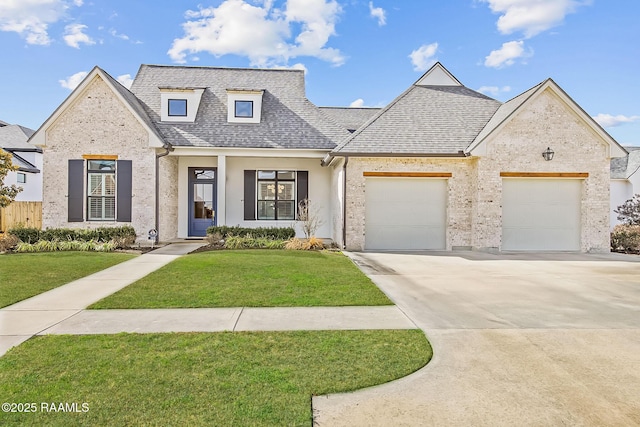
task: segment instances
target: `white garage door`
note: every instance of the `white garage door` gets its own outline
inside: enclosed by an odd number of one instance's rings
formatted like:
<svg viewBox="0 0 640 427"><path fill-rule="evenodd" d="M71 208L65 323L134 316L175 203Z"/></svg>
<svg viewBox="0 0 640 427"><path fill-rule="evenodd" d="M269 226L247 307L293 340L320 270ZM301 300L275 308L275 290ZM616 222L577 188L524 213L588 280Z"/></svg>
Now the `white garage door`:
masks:
<svg viewBox="0 0 640 427"><path fill-rule="evenodd" d="M581 180L541 179L503 179L502 216L502 250L557 251L575 251L580 250L581 219Z"/></svg>
<svg viewBox="0 0 640 427"><path fill-rule="evenodd" d="M443 179L405 178L366 178L365 248L375 250L403 250L446 249L446 217L447 181Z"/></svg>

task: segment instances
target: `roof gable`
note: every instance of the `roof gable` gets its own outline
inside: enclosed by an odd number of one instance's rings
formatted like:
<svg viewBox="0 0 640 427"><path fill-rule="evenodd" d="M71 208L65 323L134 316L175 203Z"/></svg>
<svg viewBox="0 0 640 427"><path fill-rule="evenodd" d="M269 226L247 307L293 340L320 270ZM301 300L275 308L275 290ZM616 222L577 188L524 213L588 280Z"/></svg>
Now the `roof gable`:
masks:
<svg viewBox="0 0 640 427"><path fill-rule="evenodd" d="M463 86L438 62L420 79L402 94L375 115L339 146L332 151L332 155L358 155L373 154L455 156L461 155L498 109L500 102ZM458 84L446 84L424 85L425 82Z"/></svg>
<svg viewBox="0 0 640 427"><path fill-rule="evenodd" d="M440 62L436 62L414 85L421 86L463 86Z"/></svg>
<svg viewBox="0 0 640 427"><path fill-rule="evenodd" d="M487 141L509 123L517 113L543 93L548 90L557 96L569 108L609 146L609 157L622 157L627 154L626 150L621 146L590 116L550 78L535 86L503 104L499 108L491 119L476 137L466 150L470 155L481 155L485 153Z"/></svg>
<svg viewBox="0 0 640 427"><path fill-rule="evenodd" d="M161 147L165 145L164 140L147 115L137 98L128 90L102 69L96 66L71 93L65 100L31 137L29 141L33 144L40 146L46 146L46 132L49 127L53 125L60 115L80 96L94 79L98 78L102 79L120 101L131 113L149 133L149 140L150 146L157 147Z"/></svg>

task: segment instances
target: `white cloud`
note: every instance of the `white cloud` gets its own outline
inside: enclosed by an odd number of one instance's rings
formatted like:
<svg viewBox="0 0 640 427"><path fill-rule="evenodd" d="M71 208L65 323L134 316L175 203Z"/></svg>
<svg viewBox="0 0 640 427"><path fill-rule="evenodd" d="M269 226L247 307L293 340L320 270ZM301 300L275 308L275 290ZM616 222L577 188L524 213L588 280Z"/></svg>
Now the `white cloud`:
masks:
<svg viewBox="0 0 640 427"><path fill-rule="evenodd" d="M352 108L359 108L364 107L364 100L360 98L350 103L349 107Z"/></svg>
<svg viewBox="0 0 640 427"><path fill-rule="evenodd" d="M425 71L429 69L437 61L434 57L437 52L438 47L438 43L434 43L422 46L416 50L413 51L409 56L414 67L414 71Z"/></svg>
<svg viewBox="0 0 640 427"><path fill-rule="evenodd" d="M497 22L498 30L503 34L511 34L520 30L527 39L553 27L561 25L566 15L576 12L578 7L591 3L591 0L480 0L481 2L488 3L491 10L495 13L501 14Z"/></svg>
<svg viewBox="0 0 640 427"><path fill-rule="evenodd" d="M509 86L497 87L499 86L483 86L476 90L481 93L488 94L492 96L497 96L502 93L506 93L511 91L511 87Z"/></svg>
<svg viewBox="0 0 640 427"><path fill-rule="evenodd" d="M85 70L80 72L76 73L69 77L65 80L58 80L62 87L70 90L74 90L82 81L88 74Z"/></svg>
<svg viewBox="0 0 640 427"><path fill-rule="evenodd" d="M374 18L377 18L379 27L380 26L382 26L386 25L386 11L380 7L375 7L373 6L373 2L369 2L370 15Z"/></svg>
<svg viewBox="0 0 640 427"><path fill-rule="evenodd" d="M81 24L70 24L65 27L65 34L63 37L67 45L74 48L79 49L80 47L80 43L91 45L95 44L95 41L86 34L82 32L89 27L85 25Z"/></svg>
<svg viewBox="0 0 640 427"><path fill-rule="evenodd" d="M112 29L108 31L113 37L123 39L121 40L126 40L128 41L130 39L128 35L120 33L119 33L114 29Z"/></svg>
<svg viewBox="0 0 640 427"><path fill-rule="evenodd" d="M61 20L65 15L68 9L73 6L81 6L84 2L80 0L69 1L65 0L4 0L0 2L0 31L15 32L22 36L28 44L37 45L49 45L51 42L48 32L48 26Z"/></svg>
<svg viewBox="0 0 640 427"><path fill-rule="evenodd" d="M492 51L485 59L484 65L488 67L501 68L512 65L514 64L516 59L521 58L527 58L533 55L531 50L527 52L524 48L524 41L512 41L504 43L500 49Z"/></svg>
<svg viewBox="0 0 640 427"><path fill-rule="evenodd" d="M119 82L128 89L130 89L133 82L133 77L129 74L125 74L117 77L117 81Z"/></svg>
<svg viewBox="0 0 640 427"><path fill-rule="evenodd" d="M600 113L592 118L603 127L614 127L629 123L640 121L640 116L629 116L619 115L615 116L608 114L604 114Z"/></svg>
<svg viewBox="0 0 640 427"><path fill-rule="evenodd" d="M335 25L341 10L336 0L286 0L283 9L274 8L272 0L257 1L255 6L243 0L225 0L217 7L201 8L195 12L190 10L185 13L187 21L182 25L185 33L184 37L176 39L167 53L174 62L185 63L187 55L202 52L207 52L215 56L234 54L248 57L252 65L265 66L284 64L291 58L302 56L310 56L319 58L339 66L346 60L339 50L325 47L330 37L335 35Z"/></svg>

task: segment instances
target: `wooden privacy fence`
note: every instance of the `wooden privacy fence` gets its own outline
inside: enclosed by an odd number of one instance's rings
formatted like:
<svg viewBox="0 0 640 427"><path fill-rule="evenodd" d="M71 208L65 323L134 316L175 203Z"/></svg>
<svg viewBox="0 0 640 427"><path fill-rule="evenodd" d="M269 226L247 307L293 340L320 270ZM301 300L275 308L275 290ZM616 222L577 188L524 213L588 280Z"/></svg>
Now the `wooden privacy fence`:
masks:
<svg viewBox="0 0 640 427"><path fill-rule="evenodd" d="M13 227L20 225L27 227L42 228L42 202L18 202L14 201L8 206L4 208L0 208L0 232L4 232Z"/></svg>

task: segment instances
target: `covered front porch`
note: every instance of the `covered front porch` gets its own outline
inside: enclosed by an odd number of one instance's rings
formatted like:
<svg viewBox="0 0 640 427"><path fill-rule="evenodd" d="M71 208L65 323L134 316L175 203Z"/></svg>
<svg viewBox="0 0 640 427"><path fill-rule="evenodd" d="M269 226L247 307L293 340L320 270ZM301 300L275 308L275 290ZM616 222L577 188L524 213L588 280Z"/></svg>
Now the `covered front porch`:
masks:
<svg viewBox="0 0 640 427"><path fill-rule="evenodd" d="M327 152L315 150L227 149L213 149L181 147L159 159L159 236L162 241L202 237L209 226L216 225L240 226L249 228L266 227L295 227L298 236L303 237L301 229L296 224L298 203L306 198L322 221L316 236L329 240L332 234L331 181L330 171L319 164Z"/></svg>

